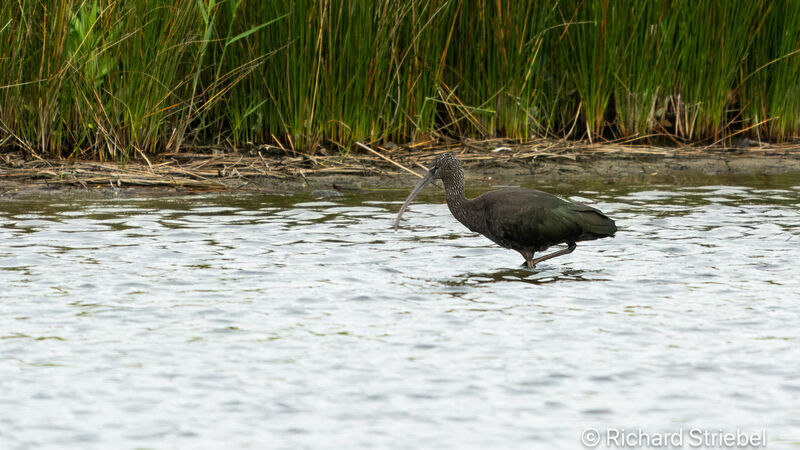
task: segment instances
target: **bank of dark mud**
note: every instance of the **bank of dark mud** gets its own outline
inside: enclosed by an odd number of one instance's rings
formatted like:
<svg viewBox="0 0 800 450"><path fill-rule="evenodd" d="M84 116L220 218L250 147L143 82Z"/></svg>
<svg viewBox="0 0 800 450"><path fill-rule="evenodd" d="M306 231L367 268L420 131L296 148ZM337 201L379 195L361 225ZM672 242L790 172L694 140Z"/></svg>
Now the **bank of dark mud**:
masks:
<svg viewBox="0 0 800 450"><path fill-rule="evenodd" d="M670 148L608 144L577 144L560 141L541 141L524 145L495 140L446 144L428 142L404 147L360 145L348 155L302 154L269 147L247 149L239 152L227 152L213 149L164 155L125 163L44 159L19 153L0 154L0 196L15 196L24 194L73 192L97 197L183 194L221 191L293 193L308 192L320 197L373 189L409 187L422 174L436 154L446 151L455 152L463 162L468 180L474 184L494 185L513 184L533 180L545 184L571 183L588 181L606 183L679 183L685 179L701 176L750 176L798 173L800 179L800 146L702 147Z"/></svg>

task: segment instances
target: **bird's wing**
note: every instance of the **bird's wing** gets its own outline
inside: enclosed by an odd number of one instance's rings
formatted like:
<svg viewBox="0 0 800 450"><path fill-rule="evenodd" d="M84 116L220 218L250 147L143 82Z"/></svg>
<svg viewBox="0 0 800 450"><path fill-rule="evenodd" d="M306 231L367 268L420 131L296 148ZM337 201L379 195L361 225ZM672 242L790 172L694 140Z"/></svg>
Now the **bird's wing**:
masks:
<svg viewBox="0 0 800 450"><path fill-rule="evenodd" d="M588 232L598 234L612 234L616 229L610 219L597 210L588 206L569 202L542 191L509 189L490 192L479 198L485 197L483 204L487 222L486 226L493 240L504 247L533 249L539 251L558 243L583 240ZM613 230L608 227L609 221Z"/></svg>
<svg viewBox="0 0 800 450"><path fill-rule="evenodd" d="M486 221L486 228L491 239L500 245L509 248L523 248L540 250L566 240L564 238L581 232L569 218L569 214L565 209L570 204L554 196L539 191L508 189L488 192L480 197Z"/></svg>

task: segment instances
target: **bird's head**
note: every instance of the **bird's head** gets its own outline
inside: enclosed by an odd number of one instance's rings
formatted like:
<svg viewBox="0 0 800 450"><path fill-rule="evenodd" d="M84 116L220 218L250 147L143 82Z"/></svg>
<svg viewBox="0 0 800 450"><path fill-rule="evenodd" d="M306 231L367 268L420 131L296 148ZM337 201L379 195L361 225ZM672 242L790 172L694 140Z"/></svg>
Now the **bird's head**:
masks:
<svg viewBox="0 0 800 450"><path fill-rule="evenodd" d="M413 189L399 210L394 226L396 231L403 213L411 202L424 187L436 179L442 179L446 188L456 186L460 186L463 195L463 174L460 161L451 153L444 153L437 156L434 160L433 165L425 175Z"/></svg>
<svg viewBox="0 0 800 450"><path fill-rule="evenodd" d="M437 156L434 160L433 166L430 170L433 179L442 179L448 176L448 174L456 174L461 172L461 162L451 153L444 153Z"/></svg>

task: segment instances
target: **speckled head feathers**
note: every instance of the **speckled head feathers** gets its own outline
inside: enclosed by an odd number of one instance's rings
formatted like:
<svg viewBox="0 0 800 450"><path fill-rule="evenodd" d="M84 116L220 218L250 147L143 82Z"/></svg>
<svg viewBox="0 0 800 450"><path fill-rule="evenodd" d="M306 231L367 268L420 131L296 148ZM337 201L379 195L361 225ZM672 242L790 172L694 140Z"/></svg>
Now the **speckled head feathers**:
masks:
<svg viewBox="0 0 800 450"><path fill-rule="evenodd" d="M457 174L461 172L461 162L451 153L444 153L439 155L435 158L433 166L436 170L435 174L435 178L440 179L449 174Z"/></svg>

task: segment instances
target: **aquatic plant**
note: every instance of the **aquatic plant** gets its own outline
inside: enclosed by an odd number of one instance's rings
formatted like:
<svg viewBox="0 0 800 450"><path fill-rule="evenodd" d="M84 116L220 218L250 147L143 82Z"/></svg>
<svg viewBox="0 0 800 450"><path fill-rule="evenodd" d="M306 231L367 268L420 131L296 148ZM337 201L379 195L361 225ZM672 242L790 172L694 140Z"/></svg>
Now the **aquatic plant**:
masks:
<svg viewBox="0 0 800 450"><path fill-rule="evenodd" d="M239 147L251 144L270 144L303 152L338 151L346 154L358 142L405 142L431 135L456 138L501 136L522 141L543 136L569 139L727 143L737 135L780 142L800 137L800 5L790 0L727 3L720 0L619 1L615 0L510 1L410 0L405 2L328 0L258 1L246 0L19 0L0 4L0 150L23 149L26 153L122 160L201 146Z"/></svg>

